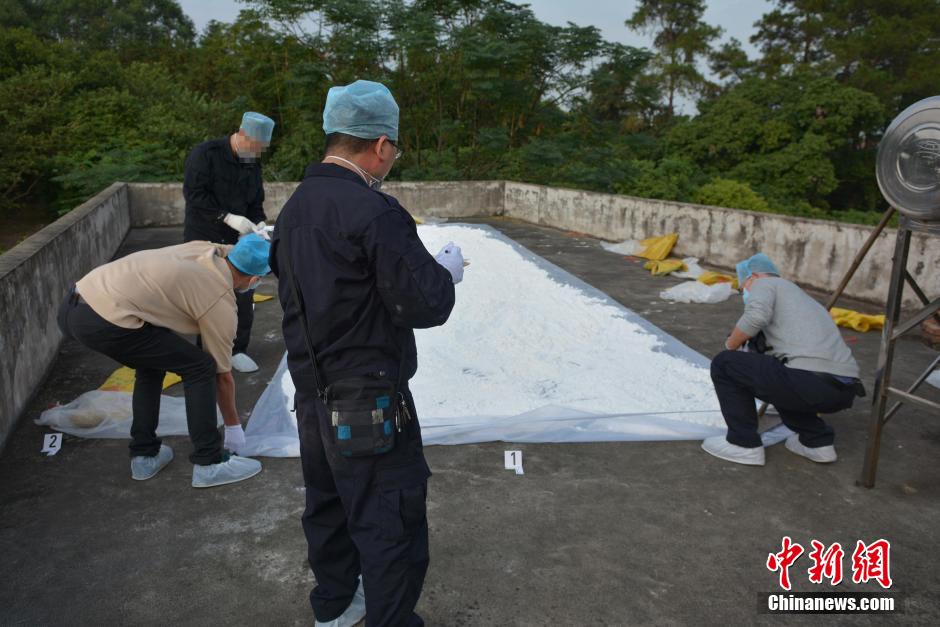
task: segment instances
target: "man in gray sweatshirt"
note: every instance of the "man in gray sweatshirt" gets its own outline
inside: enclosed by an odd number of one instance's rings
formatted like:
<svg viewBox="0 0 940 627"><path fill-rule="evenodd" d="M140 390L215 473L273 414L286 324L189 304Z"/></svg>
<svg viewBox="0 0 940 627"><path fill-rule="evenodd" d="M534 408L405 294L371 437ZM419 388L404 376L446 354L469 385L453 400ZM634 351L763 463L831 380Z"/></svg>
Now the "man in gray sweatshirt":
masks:
<svg viewBox="0 0 940 627"><path fill-rule="evenodd" d="M765 456L759 432L755 398L770 403L776 408L784 424L796 433L787 440L786 447L791 451L819 463L836 462L833 429L817 414L836 412L851 407L856 395L865 395L859 379L859 367L826 309L793 283L780 277L776 266L761 252L737 265L739 284L743 291L745 310L725 344L726 350L716 356L711 365L711 375L728 429L726 436L716 436L703 441L703 449L716 457L746 465L764 465Z"/></svg>

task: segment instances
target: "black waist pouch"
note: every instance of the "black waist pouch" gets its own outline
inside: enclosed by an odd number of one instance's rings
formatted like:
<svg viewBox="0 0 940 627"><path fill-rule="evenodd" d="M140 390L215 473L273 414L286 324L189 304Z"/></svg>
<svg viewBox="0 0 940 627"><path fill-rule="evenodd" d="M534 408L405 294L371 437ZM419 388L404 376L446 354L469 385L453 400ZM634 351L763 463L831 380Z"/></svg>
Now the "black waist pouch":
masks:
<svg viewBox="0 0 940 627"><path fill-rule="evenodd" d="M390 381L366 377L350 377L331 384L325 389L325 403L330 415L336 443L340 454L347 457L369 456L386 453L394 447L396 427L398 423L398 406L395 387Z"/></svg>

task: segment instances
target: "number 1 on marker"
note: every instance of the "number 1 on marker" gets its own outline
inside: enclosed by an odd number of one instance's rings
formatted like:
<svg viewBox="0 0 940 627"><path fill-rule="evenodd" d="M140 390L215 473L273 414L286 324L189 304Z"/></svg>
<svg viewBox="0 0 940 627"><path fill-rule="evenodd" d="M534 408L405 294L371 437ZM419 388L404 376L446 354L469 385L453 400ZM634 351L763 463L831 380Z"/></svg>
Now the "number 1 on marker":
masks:
<svg viewBox="0 0 940 627"><path fill-rule="evenodd" d="M515 470L516 474L523 475L522 462L522 452L517 450L512 451L504 451L504 469Z"/></svg>

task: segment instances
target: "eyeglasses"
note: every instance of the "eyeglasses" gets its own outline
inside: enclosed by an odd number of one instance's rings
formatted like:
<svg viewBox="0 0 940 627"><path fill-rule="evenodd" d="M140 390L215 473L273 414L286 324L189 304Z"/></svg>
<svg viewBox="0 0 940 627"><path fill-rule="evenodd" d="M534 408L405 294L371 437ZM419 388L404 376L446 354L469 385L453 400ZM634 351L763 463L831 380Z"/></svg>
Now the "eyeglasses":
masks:
<svg viewBox="0 0 940 627"><path fill-rule="evenodd" d="M396 151L395 160L397 160L401 158L403 154L403 150L399 148L396 142L387 137L386 138L387 143L391 144Z"/></svg>

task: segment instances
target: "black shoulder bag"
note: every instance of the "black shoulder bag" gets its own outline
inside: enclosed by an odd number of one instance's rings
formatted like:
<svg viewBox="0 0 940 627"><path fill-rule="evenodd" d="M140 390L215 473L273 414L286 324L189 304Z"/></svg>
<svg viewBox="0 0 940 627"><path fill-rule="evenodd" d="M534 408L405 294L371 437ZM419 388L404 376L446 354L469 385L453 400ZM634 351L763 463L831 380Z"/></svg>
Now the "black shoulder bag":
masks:
<svg viewBox="0 0 940 627"><path fill-rule="evenodd" d="M410 420L410 413L400 391L404 351L399 369L398 385L382 378L366 376L347 377L322 388L320 380L318 363L310 337L305 310L291 263L290 252L286 238L280 240L285 249L283 259L294 302L298 309L306 348L313 367L314 379L318 396L325 404L330 414L334 437L339 453L347 457L371 456L386 453L394 448L396 430L401 431L402 415Z"/></svg>

